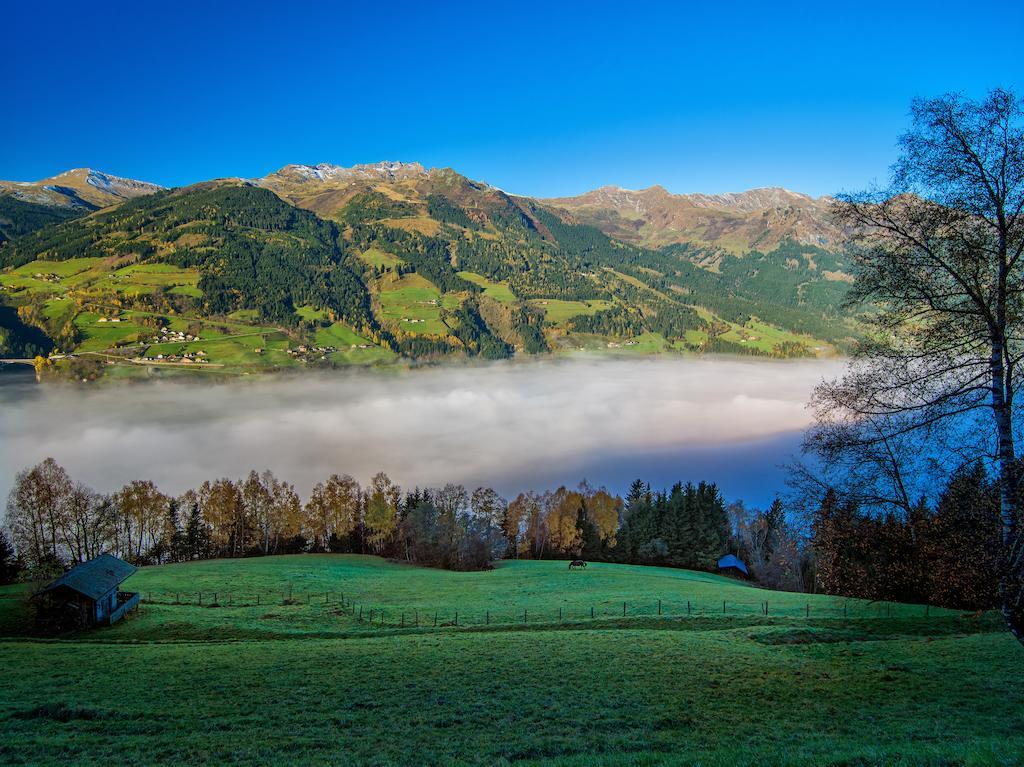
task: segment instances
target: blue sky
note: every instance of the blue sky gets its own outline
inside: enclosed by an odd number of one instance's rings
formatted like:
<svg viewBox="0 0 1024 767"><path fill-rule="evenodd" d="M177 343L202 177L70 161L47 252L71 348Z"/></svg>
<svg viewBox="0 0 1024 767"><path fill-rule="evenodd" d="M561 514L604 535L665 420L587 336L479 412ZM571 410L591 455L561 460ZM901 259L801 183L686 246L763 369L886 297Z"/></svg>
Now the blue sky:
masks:
<svg viewBox="0 0 1024 767"><path fill-rule="evenodd" d="M975 96L998 84L1024 92L1024 12L1020 3L825 3L486 3L223 3L186 1L170 3L12 3L6 8L0 95L0 179L32 180L81 165L173 186L219 176L259 176L290 162L348 164L394 159L451 167L514 192L543 196L578 193L609 182L636 189L658 183L676 192L723 192L773 184L817 195L855 188L885 177L912 98L961 89Z"/></svg>

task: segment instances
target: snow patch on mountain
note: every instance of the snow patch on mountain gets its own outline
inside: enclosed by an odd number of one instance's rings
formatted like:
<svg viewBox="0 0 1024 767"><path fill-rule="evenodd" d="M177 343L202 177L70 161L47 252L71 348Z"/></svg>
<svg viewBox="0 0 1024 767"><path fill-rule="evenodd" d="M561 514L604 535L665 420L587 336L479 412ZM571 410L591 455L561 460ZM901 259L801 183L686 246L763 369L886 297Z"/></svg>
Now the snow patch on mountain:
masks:
<svg viewBox="0 0 1024 767"><path fill-rule="evenodd" d="M347 167L326 163L321 163L316 165L296 164L287 165L275 174L297 180L326 182L333 181L344 181L361 179L394 180L422 175L428 171L419 163L406 163L398 161L384 161L379 163L355 165Z"/></svg>

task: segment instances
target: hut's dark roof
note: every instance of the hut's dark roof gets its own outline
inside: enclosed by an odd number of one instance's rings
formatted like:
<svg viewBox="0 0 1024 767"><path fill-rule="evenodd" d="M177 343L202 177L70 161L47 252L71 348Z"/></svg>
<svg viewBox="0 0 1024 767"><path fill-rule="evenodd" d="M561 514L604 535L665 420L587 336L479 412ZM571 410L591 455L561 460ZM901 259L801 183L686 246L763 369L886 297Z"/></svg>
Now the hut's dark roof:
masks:
<svg viewBox="0 0 1024 767"><path fill-rule="evenodd" d="M734 568L739 570L745 574L749 574L746 565L734 555L730 554L721 557L718 561L718 568L723 569Z"/></svg>
<svg viewBox="0 0 1024 767"><path fill-rule="evenodd" d="M94 600L98 599L112 590L134 573L137 568L116 557L106 554L76 566L51 583L38 593L43 594L61 587L69 588Z"/></svg>

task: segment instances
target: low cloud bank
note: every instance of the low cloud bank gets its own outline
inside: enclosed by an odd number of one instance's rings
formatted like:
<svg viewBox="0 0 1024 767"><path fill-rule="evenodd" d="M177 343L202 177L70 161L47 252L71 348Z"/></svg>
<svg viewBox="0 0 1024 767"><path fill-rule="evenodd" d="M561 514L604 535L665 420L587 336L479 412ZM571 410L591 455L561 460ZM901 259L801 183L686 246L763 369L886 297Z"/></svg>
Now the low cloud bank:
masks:
<svg viewBox="0 0 1024 767"><path fill-rule="evenodd" d="M104 491L113 491L132 478L151 478L166 492L177 493L211 478L243 476L250 469L270 468L306 495L313 484L334 472L353 474L361 483L382 469L405 487L455 482L492 485L505 494L587 479L620 491L636 475L659 484L679 480L717 480L726 494L759 503L778 489L779 465L795 448L810 415L804 405L814 384L839 372L839 363L668 359L574 360L393 372L361 371L205 385L163 382L109 387L57 387L0 382L0 502L5 502L15 472L51 455L76 478Z"/></svg>

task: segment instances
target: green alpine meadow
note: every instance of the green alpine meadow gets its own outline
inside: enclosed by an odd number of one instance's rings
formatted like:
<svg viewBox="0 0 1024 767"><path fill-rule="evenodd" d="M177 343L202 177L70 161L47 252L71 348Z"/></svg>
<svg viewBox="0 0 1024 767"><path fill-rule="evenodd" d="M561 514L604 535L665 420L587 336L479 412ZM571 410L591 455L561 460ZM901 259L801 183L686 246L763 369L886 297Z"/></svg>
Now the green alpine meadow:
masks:
<svg viewBox="0 0 1024 767"><path fill-rule="evenodd" d="M241 560L214 560L143 568L124 584L144 596L138 614L110 628L66 636L56 643L17 635L25 589L7 586L0 594L5 637L0 644L5 669L3 761L13 764L60 763L102 764L127 759L142 763L329 764L366 763L622 765L676 762L721 765L856 763L1011 765L1023 749L1024 688L1012 657L1014 642L995 616L758 589L723 577L683 570L596 563L572 573L562 561L507 561L482 574L421 569L360 555L300 555ZM111 721L126 724L115 740L110 737ZM1010 696L996 701L996 687Z"/></svg>

